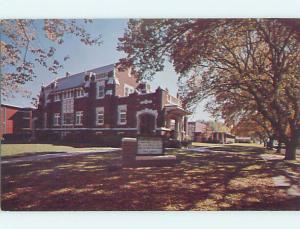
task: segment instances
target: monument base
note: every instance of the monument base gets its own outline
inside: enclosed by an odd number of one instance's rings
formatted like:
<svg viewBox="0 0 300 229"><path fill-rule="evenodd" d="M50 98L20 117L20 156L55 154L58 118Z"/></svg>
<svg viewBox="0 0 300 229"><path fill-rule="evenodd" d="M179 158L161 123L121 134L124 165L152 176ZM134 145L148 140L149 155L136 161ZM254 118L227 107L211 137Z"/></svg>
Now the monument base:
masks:
<svg viewBox="0 0 300 229"><path fill-rule="evenodd" d="M176 156L172 155L164 155L162 156L136 156L135 165L139 167L165 166L172 166L176 164L177 163L177 159Z"/></svg>

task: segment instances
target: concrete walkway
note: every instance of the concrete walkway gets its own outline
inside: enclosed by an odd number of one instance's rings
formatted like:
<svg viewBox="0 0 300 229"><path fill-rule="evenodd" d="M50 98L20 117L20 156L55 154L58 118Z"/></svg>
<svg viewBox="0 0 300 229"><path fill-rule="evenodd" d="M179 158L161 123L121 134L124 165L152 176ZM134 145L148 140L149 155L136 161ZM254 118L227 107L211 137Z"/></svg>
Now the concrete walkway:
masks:
<svg viewBox="0 0 300 229"><path fill-rule="evenodd" d="M286 193L290 196L293 196L300 197L300 174L298 173L292 173L287 171L283 171L282 170L283 174L278 176L272 177L274 183L276 187L284 189ZM284 156L283 155L269 154L264 154L260 157L266 161L279 160L284 160Z"/></svg>
<svg viewBox="0 0 300 229"><path fill-rule="evenodd" d="M288 172L286 171L282 171L283 175L272 177L274 183L276 187L284 189L288 195L300 197L300 175L298 172L297 174ZM264 160L266 161L279 160L284 160L284 155L270 154L263 154L259 156ZM231 153L228 151L215 151L211 149L204 147L194 147L187 150L197 152L226 153ZM298 148L297 150L297 158L299 158L300 156L300 151Z"/></svg>
<svg viewBox="0 0 300 229"><path fill-rule="evenodd" d="M66 157L71 157L88 154L94 154L108 152L112 152L120 150L120 148L114 148L106 149L108 148L104 149L101 149L85 151L75 152L68 152L56 153L40 154L29 156L20 156L20 157L1 160L1 164L8 164L13 163L26 162L37 161L55 158Z"/></svg>

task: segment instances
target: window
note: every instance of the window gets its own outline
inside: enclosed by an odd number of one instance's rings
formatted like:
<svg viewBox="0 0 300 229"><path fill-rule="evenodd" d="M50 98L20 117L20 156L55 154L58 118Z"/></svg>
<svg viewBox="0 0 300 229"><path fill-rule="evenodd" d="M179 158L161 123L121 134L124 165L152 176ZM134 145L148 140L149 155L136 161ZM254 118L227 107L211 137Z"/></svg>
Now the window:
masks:
<svg viewBox="0 0 300 229"><path fill-rule="evenodd" d="M121 125L125 125L127 122L127 105L119 105L118 108L118 124Z"/></svg>
<svg viewBox="0 0 300 229"><path fill-rule="evenodd" d="M82 125L83 111L77 111L75 117L75 124L78 125Z"/></svg>
<svg viewBox="0 0 300 229"><path fill-rule="evenodd" d="M98 88L98 96L99 98L103 98L104 96L104 86L102 85L101 84Z"/></svg>
<svg viewBox="0 0 300 229"><path fill-rule="evenodd" d="M103 81L101 81L97 83L97 99L100 99L104 97L105 95L105 82Z"/></svg>
<svg viewBox="0 0 300 229"><path fill-rule="evenodd" d="M56 94L55 93L54 98L55 103L56 101L60 101L60 95L58 94Z"/></svg>
<svg viewBox="0 0 300 229"><path fill-rule="evenodd" d="M66 125L72 125L73 123L73 113L64 113L63 118L63 124Z"/></svg>
<svg viewBox="0 0 300 229"><path fill-rule="evenodd" d="M63 99L62 106L62 112L65 113L73 113L74 111L74 99L65 99L64 101Z"/></svg>
<svg viewBox="0 0 300 229"><path fill-rule="evenodd" d="M130 95L130 94L134 93L134 88L133 87L126 84L125 83L124 90L124 95L125 97Z"/></svg>
<svg viewBox="0 0 300 229"><path fill-rule="evenodd" d="M99 107L97 108L96 109L96 125L103 125L104 123L104 109L103 107Z"/></svg>
<svg viewBox="0 0 300 229"><path fill-rule="evenodd" d="M54 116L53 125L55 126L59 126L60 124L60 113L55 113Z"/></svg>
<svg viewBox="0 0 300 229"><path fill-rule="evenodd" d="M84 90L81 88L75 91L76 92L76 96L77 98L82 97L84 97Z"/></svg>

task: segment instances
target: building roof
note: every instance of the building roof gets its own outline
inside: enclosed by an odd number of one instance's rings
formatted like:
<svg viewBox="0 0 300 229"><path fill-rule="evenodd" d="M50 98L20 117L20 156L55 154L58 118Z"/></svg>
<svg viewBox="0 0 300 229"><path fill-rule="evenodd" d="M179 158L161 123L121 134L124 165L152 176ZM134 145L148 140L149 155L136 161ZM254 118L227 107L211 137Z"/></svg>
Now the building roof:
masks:
<svg viewBox="0 0 300 229"><path fill-rule="evenodd" d="M57 88L56 86L55 91L60 91L72 88L79 87L84 85L84 82L85 72L92 72L97 74L106 73L107 73L114 70L115 64L112 64L108 65L92 69L82 72L72 75L60 78L59 78L56 80L57 84ZM50 84L45 88L51 87L51 84Z"/></svg>
<svg viewBox="0 0 300 229"><path fill-rule="evenodd" d="M3 103L1 103L1 107L6 107L18 109L36 109L33 107L22 107L14 105Z"/></svg>

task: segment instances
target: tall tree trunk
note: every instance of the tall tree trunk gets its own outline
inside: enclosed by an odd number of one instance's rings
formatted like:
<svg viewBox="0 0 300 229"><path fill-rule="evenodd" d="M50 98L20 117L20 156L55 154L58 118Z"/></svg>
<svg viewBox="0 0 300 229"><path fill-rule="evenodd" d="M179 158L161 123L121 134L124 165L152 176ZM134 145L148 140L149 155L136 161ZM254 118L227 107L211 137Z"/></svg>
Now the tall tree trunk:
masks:
<svg viewBox="0 0 300 229"><path fill-rule="evenodd" d="M296 155L297 141L296 139L293 139L287 144L286 145L285 160L294 160L296 159Z"/></svg>

